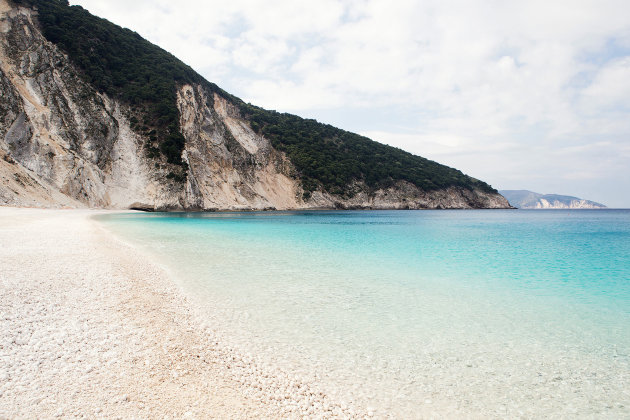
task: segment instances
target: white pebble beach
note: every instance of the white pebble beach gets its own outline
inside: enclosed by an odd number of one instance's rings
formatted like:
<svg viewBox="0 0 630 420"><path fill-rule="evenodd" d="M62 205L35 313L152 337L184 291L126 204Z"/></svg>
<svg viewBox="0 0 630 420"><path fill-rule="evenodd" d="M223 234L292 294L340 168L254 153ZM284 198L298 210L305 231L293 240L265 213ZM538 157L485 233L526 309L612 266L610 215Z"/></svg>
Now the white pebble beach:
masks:
<svg viewBox="0 0 630 420"><path fill-rule="evenodd" d="M210 326L205 325L194 307L163 269L147 255L114 237L90 217L106 211L0 208L0 418L297 418L364 417L349 405L334 402L314 386L270 367L259 367L234 350L225 347Z"/></svg>

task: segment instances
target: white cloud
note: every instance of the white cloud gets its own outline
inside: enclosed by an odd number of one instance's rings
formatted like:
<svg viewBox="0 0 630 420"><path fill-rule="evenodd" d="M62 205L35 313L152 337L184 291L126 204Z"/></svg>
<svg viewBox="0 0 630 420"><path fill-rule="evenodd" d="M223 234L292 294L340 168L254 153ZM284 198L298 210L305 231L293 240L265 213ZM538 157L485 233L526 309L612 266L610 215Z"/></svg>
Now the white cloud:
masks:
<svg viewBox="0 0 630 420"><path fill-rule="evenodd" d="M210 80L246 100L268 108L308 115L332 109L345 109L373 116L369 123L373 137L447 163L501 187L536 189L532 179L552 179L560 194L566 191L608 203L619 199L613 195L602 196L601 184L626 179L625 190L630 190L627 146L630 136L630 4L625 0L567 1L397 0L244 1L162 0L129 2L120 0L74 0L96 14L133 29L190 64ZM393 111L379 119L377 111L387 108L418 116L398 120ZM570 173L588 174L596 179L590 188ZM597 153L569 149L598 143ZM343 127L365 132L361 124L340 122ZM630 206L630 197L623 199L626 206Z"/></svg>
<svg viewBox="0 0 630 420"><path fill-rule="evenodd" d="M623 57L606 64L599 70L591 85L582 91L582 101L580 105L584 108L586 114L594 114L604 112L626 112L630 111L630 57Z"/></svg>

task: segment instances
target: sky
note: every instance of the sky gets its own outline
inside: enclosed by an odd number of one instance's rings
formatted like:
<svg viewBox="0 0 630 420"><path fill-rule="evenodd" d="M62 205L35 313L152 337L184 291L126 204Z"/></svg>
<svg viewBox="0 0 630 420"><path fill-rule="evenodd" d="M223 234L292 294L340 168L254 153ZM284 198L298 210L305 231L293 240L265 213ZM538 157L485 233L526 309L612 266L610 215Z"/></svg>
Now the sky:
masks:
<svg viewBox="0 0 630 420"><path fill-rule="evenodd" d="M170 52L223 89L258 106L313 118L456 168L499 189L519 189L576 196L604 203L610 207L630 207L630 1L532 0L525 1L429 0L259 0L70 0L97 15L136 32Z"/></svg>

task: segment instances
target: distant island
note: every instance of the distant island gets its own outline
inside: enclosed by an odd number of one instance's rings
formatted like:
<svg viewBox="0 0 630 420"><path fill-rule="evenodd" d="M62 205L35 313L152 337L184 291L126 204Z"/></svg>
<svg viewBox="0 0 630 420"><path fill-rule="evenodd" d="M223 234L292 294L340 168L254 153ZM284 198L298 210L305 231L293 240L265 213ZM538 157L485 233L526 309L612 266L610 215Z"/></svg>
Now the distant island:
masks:
<svg viewBox="0 0 630 420"><path fill-rule="evenodd" d="M588 209L607 208L604 204L572 196L553 194L542 194L526 190L500 190L499 193L505 197L513 207L525 209Z"/></svg>

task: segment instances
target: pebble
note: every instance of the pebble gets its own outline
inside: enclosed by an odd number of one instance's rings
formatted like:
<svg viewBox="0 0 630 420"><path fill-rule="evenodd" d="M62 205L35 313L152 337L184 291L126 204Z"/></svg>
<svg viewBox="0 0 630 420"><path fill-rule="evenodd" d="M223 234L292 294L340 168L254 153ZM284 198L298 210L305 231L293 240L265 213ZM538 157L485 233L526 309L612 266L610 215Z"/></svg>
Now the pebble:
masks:
<svg viewBox="0 0 630 420"><path fill-rule="evenodd" d="M0 259L14 264L9 267L4 263L0 275L0 287L13 292L0 295L0 331L14 331L0 346L0 418L33 417L85 417L87 413L105 414L110 418L143 418L155 416L173 418L187 416L208 417L189 410L176 411L179 392L186 392L185 384L198 379L200 389L194 389L195 402L205 395L212 396L218 383L237 384L242 388L232 395L251 394L254 400L220 401L227 417L239 417L246 411L249 418L290 417L330 418L332 414L341 418L361 418L368 414L348 404L338 404L317 387L317 383L292 372L284 372L268 361L256 359L255 354L240 354L235 346L224 345L218 331L197 327L195 313L185 310L187 302L165 276L134 250L118 242L105 233L95 234L95 224L87 219L91 211L54 212L17 227L0 226ZM147 393L149 381L170 381L169 374L181 379L177 388L167 394ZM142 284L155 295L156 311L139 306ZM171 326L156 335L152 329L156 322ZM217 412L205 410L203 399L199 403L200 413ZM143 399L143 404L124 404L132 399ZM132 324L126 317L130 314L138 317ZM122 265L121 261L133 262L130 266ZM263 405L253 404L255 400L264 401ZM193 337L189 343L182 335ZM20 411L19 407L28 407L29 411Z"/></svg>

